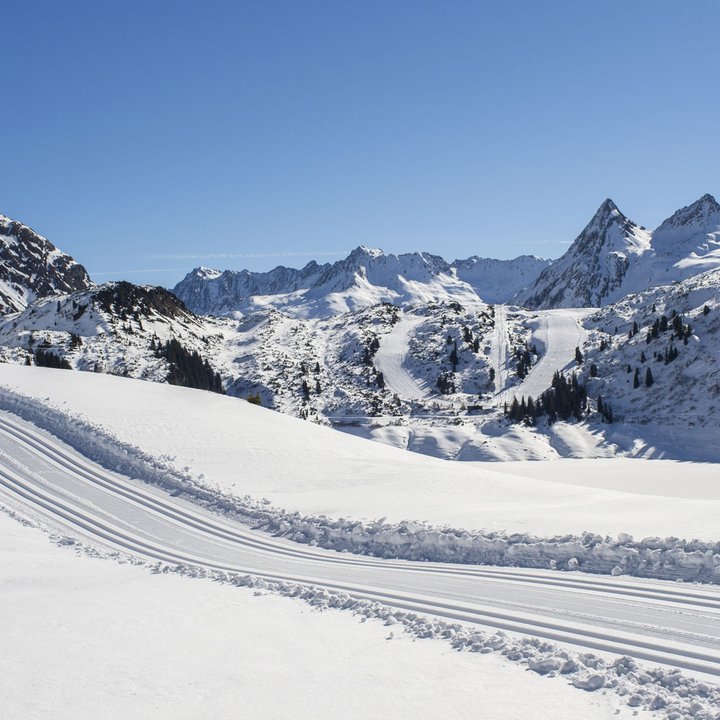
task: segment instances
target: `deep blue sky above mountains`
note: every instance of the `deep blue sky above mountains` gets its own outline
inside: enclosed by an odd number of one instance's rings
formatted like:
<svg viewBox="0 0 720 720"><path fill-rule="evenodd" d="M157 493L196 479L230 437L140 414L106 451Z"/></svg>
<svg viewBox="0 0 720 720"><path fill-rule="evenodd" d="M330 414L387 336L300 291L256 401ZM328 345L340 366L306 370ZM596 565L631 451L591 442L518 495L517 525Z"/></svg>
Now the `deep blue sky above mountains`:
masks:
<svg viewBox="0 0 720 720"><path fill-rule="evenodd" d="M527 253L557 258L608 195L634 220L650 227L706 192L718 194L720 94L717 90L719 5L715 0L616 2L442 2L374 0L352 3L324 1L210 2L169 1L108 3L39 1L4 5L3 22L0 212L27 223L86 265L95 280L120 278L170 286L194 265L259 269L340 258L360 243L393 252L423 249L451 259L476 254L505 258Z"/></svg>

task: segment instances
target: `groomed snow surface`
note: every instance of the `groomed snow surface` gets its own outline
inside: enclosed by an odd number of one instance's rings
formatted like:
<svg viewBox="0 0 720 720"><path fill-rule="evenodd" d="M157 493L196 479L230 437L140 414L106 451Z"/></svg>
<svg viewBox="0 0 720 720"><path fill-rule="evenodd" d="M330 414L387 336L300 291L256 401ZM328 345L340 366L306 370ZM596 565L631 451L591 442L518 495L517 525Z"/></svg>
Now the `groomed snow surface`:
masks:
<svg viewBox="0 0 720 720"><path fill-rule="evenodd" d="M665 577L672 567L681 574L691 568L697 574L713 577L719 558L713 519L718 516L719 501L709 469L701 465L638 461L630 468L631 460L616 466L606 465L613 476L621 471L634 478L633 493L603 486L611 485L606 476L596 471L595 478L584 481L587 486L581 487L573 479L577 466L567 472L562 483L489 471L486 466L475 462L460 466L383 447L265 411L232 399L183 389L85 373L68 373L37 368L0 367L0 383L13 390L2 393L2 405L31 417L89 453L91 457L140 478L147 468L150 481L163 486L162 468L169 478L164 485L170 490L174 481L185 496L199 501L208 501L208 493L202 487L223 491L210 496L213 502L204 502L215 509L223 509L219 501L225 496L228 507L253 506L248 498L243 498L248 492L256 499L266 495L276 505L280 499L291 510L301 508L316 519L259 510L255 519L263 518L270 529L304 543L303 557L324 552L307 547L308 542L333 547L326 542L329 537L350 544L350 549L360 549L351 539L356 535L362 541L368 528L348 520L339 521L318 518L323 512L337 518L340 515L379 521L377 509L385 507L384 519L373 525L381 543L396 543L399 535L412 536L411 552L429 540L446 544L441 533L429 530L416 522L393 527L387 511L389 506L399 519L404 507L405 515L439 524L450 521L456 527L487 528L490 517L506 529L524 533L516 547L516 538L510 542L506 536L495 535L495 548L510 554L520 546L520 562L526 553L529 565L544 558L547 567L552 567L553 553L564 544L575 542L574 550L580 558L565 555L562 563L571 570L579 560L589 569L601 560L621 563L613 569L613 575L634 572ZM416 637L444 637L450 639L454 647L479 651L501 651L507 658L520 661L538 674L563 674L575 686L590 690L606 687L623 698L623 706L664 709L667 717L679 718L694 713L697 717L713 717L713 708L717 708L717 690L668 671L649 671L638 668L632 660L597 660L594 656L571 655L538 638L530 643L506 637L498 639L482 633L470 633L446 622L429 622L410 613L382 610L378 606L359 605L356 587L350 595L300 590L287 584L287 573L281 583L258 583L233 569L231 573L218 564L222 544L183 540L181 534L172 552L172 545L161 545L158 556L146 543L170 542L178 521L171 521L166 532L151 529L158 510L143 515L138 508L147 502L133 489L138 483L127 478L124 482L129 492L135 493L128 501L117 499L107 506L108 490L92 490L83 477L93 478L92 468L78 470L75 462L74 481L64 470L59 476L51 463L67 463L56 452L64 452L54 441L47 444L41 432L35 440L14 421L4 427L3 483L35 508L32 520L55 528L66 523L80 531L83 542L99 543L113 553L112 547L136 548L133 555L146 559L154 557L160 559L159 569L205 577L205 582L153 576L155 581L183 582L200 587L195 611L184 609L184 603L193 603L196 597L172 589L173 601L183 616L196 624L199 614L205 623L208 617L206 593L229 590L248 598L246 586L300 596L316 607L349 607L364 617L380 617L388 624L405 627ZM622 631L601 634L607 640L626 642L638 651L638 657L661 657L664 652L677 652L689 670L694 665L710 669L718 662L712 646L717 643L710 626L715 627L717 610L714 587L701 592L690 587L660 583L642 585L643 581L616 578L617 585L603 588L588 576L571 581L571 576L561 573L556 576L560 586L556 593L568 597L587 592L581 614L566 623L565 630L582 634L590 627L582 616L589 612L593 601L609 613L619 612L625 625ZM581 519L592 519L594 524L583 527L596 533L630 531L641 535L640 528L651 531L645 534L703 536L706 542L689 545L677 540L637 543L626 533L612 542L603 541L603 537L591 537L586 533L581 543L571 537L547 543L535 541L526 534L530 531L544 533L543 527L552 528L547 534L557 533L561 528L573 528L567 532L580 533L577 516L584 502L598 506ZM73 634L68 614L64 613L57 648L73 648L67 637L80 637L80 648L90 645L95 649L92 668L102 667L97 654L102 655L103 636L98 632L107 603L97 602L96 613L82 613L83 602L75 603L71 615L86 625ZM524 679L505 687L513 698L512 706L507 706L507 699L496 708L489 697L490 717L595 717L592 712L615 713L612 701L589 708L584 701L581 710L563 714L571 705L562 700L562 711L537 703L536 714L515 704L515 695L524 693ZM27 631L21 656L26 663L25 668L38 666L37 647L43 637L43 622L38 622L38 618L58 618L59 609L43 614L41 604L52 600L40 596L39 604L13 603L23 608L33 608L28 621L18 626ZM412 705L404 702L400 707L377 708L378 717L394 712L407 717L430 717L448 711L448 697L439 709L427 702L406 713L405 708ZM14 580L4 588L27 590L34 583L27 579L27 571L18 570L18 564L28 567L28 563L21 559L4 576ZM470 587L463 591L458 584L454 615L444 610L433 611L439 618L469 618L471 614L469 605L457 615L462 606L457 604L467 591L474 600L478 596ZM322 642L322 634L316 648L330 665L331 648L342 645L345 631L326 627L334 642ZM451 534L444 539L455 537L450 546L453 552L467 549L465 542L492 542L491 535ZM165 625L156 623L175 637L182 636L174 609L172 613L160 604L166 614ZM528 591L518 592L517 601L526 600L523 615L511 615L514 618L523 617L524 627L541 626L528 614ZM552 573L522 576L519 584L546 583L548 593L552 584ZM653 476L663 476L663 491L672 495L658 494L657 486L653 492L643 492L642 473L647 473L648 486L652 486ZM186 561L173 560L173 553L200 553L199 557L218 558L188 565ZM682 467L693 483L678 483L690 491L673 490L672 476ZM272 540L273 557L295 552L287 540ZM112 593L115 603L109 603L113 609L124 597L142 598L142 592L120 591L114 585ZM463 678L462 671L436 663L434 677L444 679L446 671ZM408 608L429 607L427 598L414 594L406 602ZM677 638L652 641L664 623L672 634L677 629ZM305 667L324 671L323 663L312 664L312 651L301 653ZM452 717L464 717L468 693L458 693L459 710ZM213 695L201 680L192 686L206 699ZM117 693L117 684L107 688L107 681L99 682L97 692ZM568 691L566 683L548 683L547 701L556 701L550 686L559 686ZM164 688L166 693L175 694L179 706L183 691L178 691L178 684ZM384 657L368 661L385 676ZM433 571L428 565L429 574L419 566L416 577L433 579ZM136 621L141 627L145 623L156 624L151 612ZM313 523L318 523L325 534L312 539ZM17 717L42 716L19 707ZM182 715L190 709L186 702L174 716L193 717L192 714ZM125 647L115 641L111 632L106 648ZM151 682L144 673L145 682L151 684L164 677L163 673L151 675ZM576 590L568 586L564 592L561 586L567 581L581 583ZM218 627L232 622L224 619L225 606L216 613L223 622ZM322 508L331 499L337 504L331 513ZM140 572L137 568L122 568L113 564L114 571ZM488 678L497 679L493 667L481 664L473 667L490 667ZM644 643L639 643L627 633L645 635ZM258 642L247 641L253 659ZM176 502L179 509L188 506L165 496L163 503ZM383 575L390 578L392 565L383 565ZM148 498L154 503L161 502L155 489ZM705 651L692 650L694 641L708 648ZM412 692L412 685L403 685L410 697L421 696ZM606 641L599 646L590 642L585 646L610 649ZM62 687L71 693L76 684L65 682ZM279 654L287 665L291 650ZM7 547L15 547L12 533L4 534L10 541ZM510 576L488 582L515 582ZM353 622L349 612L338 623ZM233 657L237 666L238 646L233 644ZM610 622L610 615L604 620L598 615L592 622ZM17 637L12 626L3 636ZM380 598L377 592L365 593L366 598ZM360 559L344 564L363 567ZM378 702L394 702L398 698L379 698ZM199 633L195 626L187 636L193 638ZM358 712L369 709L365 702L358 705ZM62 552L51 547L44 546L44 552ZM352 709L343 708L343 713L353 718ZM216 673L215 662L204 670ZM34 401L20 398L17 393L38 399ZM523 463L517 463L517 472L525 471ZM404 638L402 647L415 648ZM208 578L221 581L225 585L207 582ZM132 583L117 582L123 588L131 587ZM432 584L419 586L431 593ZM78 580L73 587L88 587ZM374 496L377 503L368 502L368 496ZM361 682L352 687L369 688ZM219 688L229 681L223 676ZM310 681L296 685L305 689ZM148 668L158 659L148 659ZM29 692L30 702L39 703ZM296 697L291 709L297 712ZM643 516L648 504L653 509ZM115 615L123 618L122 607ZM109 475L102 482L114 482ZM225 585L240 585L240 588L227 588ZM673 690L681 688L683 698ZM275 716L258 710L261 716ZM52 458L50 467L43 458ZM101 533L110 532L108 541ZM120 671L121 682L128 680ZM68 425L70 415L77 419ZM227 643L234 637L228 631ZM177 676L186 677L181 668ZM311 701L308 710L317 708ZM465 562L471 558L453 558ZM660 613L654 620L649 614ZM121 625L127 635L127 624ZM267 602L280 602L276 597ZM662 618L667 603L667 616ZM626 524L622 531L618 522ZM602 593L610 593L604 601ZM251 597L264 602L266 598ZM398 607L398 601L388 601ZM708 635L701 641L703 631ZM459 498L452 491L457 489Z"/></svg>
<svg viewBox="0 0 720 720"><path fill-rule="evenodd" d="M252 718L312 720L319 718L478 718L478 711L497 720L598 719L632 716L614 695L583 695L560 679L551 682L495 656L456 652L445 643L419 641L375 619L361 625L359 617L333 609L319 614L308 605L266 592L170 574L151 574L144 568L80 556L47 542L47 536L0 513L0 587L2 651L0 655L0 704L5 720L95 720L99 718L142 718L148 720L215 718Z"/></svg>

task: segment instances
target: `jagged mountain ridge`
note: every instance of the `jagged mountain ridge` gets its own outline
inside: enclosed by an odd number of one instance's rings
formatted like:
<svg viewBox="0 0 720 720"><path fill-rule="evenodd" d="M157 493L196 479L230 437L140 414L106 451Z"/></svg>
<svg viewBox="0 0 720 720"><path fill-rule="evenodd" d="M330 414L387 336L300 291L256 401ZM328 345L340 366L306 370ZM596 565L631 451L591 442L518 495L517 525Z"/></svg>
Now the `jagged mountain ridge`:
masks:
<svg viewBox="0 0 720 720"><path fill-rule="evenodd" d="M550 261L524 255L514 260L500 261L474 257L451 264L438 256L422 252L395 255L362 246L352 251L348 257L337 262L320 265L312 261L300 270L280 266L266 273L227 270L222 272L201 267L190 272L173 290L192 310L200 314L227 315L236 312L251 312L263 307L271 306L295 317L327 317L385 302L401 306L438 301L455 301L465 305L477 304L483 301L501 302L530 282Z"/></svg>
<svg viewBox="0 0 720 720"><path fill-rule="evenodd" d="M0 314L21 311L37 298L65 293L89 288L92 284L85 268L68 255L57 249L52 243L26 226L0 214Z"/></svg>
<svg viewBox="0 0 720 720"><path fill-rule="evenodd" d="M707 194L692 204L677 211L651 233L627 218L610 199L605 201L565 254L549 267L542 271L530 286L513 297L513 302L535 309L547 309L563 307L600 307L617 301L628 294L641 292L657 286L681 281L720 265L720 206L711 195Z"/></svg>

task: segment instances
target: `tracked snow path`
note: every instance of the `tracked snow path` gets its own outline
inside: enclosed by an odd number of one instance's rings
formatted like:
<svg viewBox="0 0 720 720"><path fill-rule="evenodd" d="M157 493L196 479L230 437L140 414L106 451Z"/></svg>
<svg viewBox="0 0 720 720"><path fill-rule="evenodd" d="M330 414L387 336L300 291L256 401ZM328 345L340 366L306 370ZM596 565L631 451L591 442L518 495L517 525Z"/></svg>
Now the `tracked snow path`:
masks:
<svg viewBox="0 0 720 720"><path fill-rule="evenodd" d="M491 364L495 372L495 378L496 396L500 405L504 400L504 394L509 374L509 342L507 326L507 307L499 304L494 306L494 336L491 351Z"/></svg>
<svg viewBox="0 0 720 720"><path fill-rule="evenodd" d="M568 369L575 366L575 348L582 346L587 336L587 332L582 325L583 318L594 311L594 309L560 309L527 314L536 325L533 331L531 342L536 344L541 354L540 359L522 383L508 390L504 395L503 400L514 397L529 396L536 397L551 386L553 374L558 370Z"/></svg>
<svg viewBox="0 0 720 720"><path fill-rule="evenodd" d="M83 457L51 435L8 414L0 412L0 501L51 526L100 546L120 550L145 559L256 575L267 579L309 584L426 615L530 635L586 648L622 654L720 677L720 588L687 586L670 583L525 570L385 560L332 552L271 537L205 511L134 480L109 471Z"/></svg>
<svg viewBox="0 0 720 720"><path fill-rule="evenodd" d="M428 398L431 394L428 388L419 383L408 371L406 367L410 338L414 330L425 318L420 316L403 313L400 320L394 325L392 331L383 337L374 358L375 367L383 374L386 386L401 397L412 400L419 400Z"/></svg>

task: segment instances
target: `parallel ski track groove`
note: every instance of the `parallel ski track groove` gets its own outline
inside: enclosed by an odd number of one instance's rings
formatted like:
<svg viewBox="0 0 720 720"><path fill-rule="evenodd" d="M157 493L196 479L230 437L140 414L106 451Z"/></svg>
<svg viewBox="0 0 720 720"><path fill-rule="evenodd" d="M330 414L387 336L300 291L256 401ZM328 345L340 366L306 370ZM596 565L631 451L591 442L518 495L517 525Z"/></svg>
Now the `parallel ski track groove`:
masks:
<svg viewBox="0 0 720 720"><path fill-rule="evenodd" d="M361 585L302 576L269 573L261 569L240 567L203 558L162 544L160 538L151 542L129 535L127 531L96 518L42 491L9 467L0 467L0 485L9 492L54 518L125 551L159 561L252 575L272 581L296 583L345 592L355 598L370 600L405 610L569 643L588 648L630 655L635 657L720 676L720 656L687 647L677 647L634 635L609 639L606 632L546 619L502 612L464 602L447 602L422 595L410 595ZM250 547L265 553L274 553L316 562L391 568L417 573L435 573L487 578L492 580L578 589L629 598L639 598L671 606L675 604L697 606L713 611L720 610L720 598L696 591L678 592L663 588L628 587L624 584L604 580L556 577L546 578L541 575L475 567L455 567L439 564L376 560L361 556L334 556L305 545L294 548L253 531L242 531L189 511L143 491L131 484L125 485L92 464L75 458L49 439L5 419L0 419L0 431L55 467L168 521L187 527L206 536Z"/></svg>

